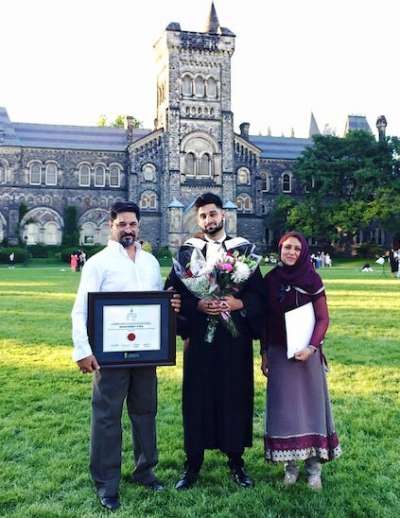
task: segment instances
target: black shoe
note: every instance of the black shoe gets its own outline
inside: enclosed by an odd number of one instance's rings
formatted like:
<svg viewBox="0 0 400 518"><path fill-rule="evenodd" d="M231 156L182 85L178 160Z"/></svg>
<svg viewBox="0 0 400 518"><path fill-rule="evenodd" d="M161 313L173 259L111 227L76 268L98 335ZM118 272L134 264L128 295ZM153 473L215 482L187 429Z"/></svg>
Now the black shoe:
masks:
<svg viewBox="0 0 400 518"><path fill-rule="evenodd" d="M120 502L119 497L117 494L116 496L108 497L100 497L100 502L102 506L111 511L114 511L120 507Z"/></svg>
<svg viewBox="0 0 400 518"><path fill-rule="evenodd" d="M198 478L198 473L190 470L186 470L176 484L175 487L176 490L186 490L191 488L196 482Z"/></svg>
<svg viewBox="0 0 400 518"><path fill-rule="evenodd" d="M253 481L246 473L243 469L242 467L239 467L231 469L231 473L233 481L240 486L246 488L254 486L254 482Z"/></svg>

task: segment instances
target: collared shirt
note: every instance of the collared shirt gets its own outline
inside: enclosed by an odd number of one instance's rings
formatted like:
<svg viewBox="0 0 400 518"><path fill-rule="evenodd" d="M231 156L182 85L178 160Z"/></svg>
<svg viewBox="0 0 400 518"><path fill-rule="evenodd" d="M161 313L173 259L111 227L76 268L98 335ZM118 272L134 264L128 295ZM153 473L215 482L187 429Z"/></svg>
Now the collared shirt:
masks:
<svg viewBox="0 0 400 518"><path fill-rule="evenodd" d="M206 255L207 263L212 264L214 264L218 256L218 255L223 248L223 243L226 238L227 237L225 231L219 240L212 240L211 238L206 235L204 235L204 237L207 242L207 246Z"/></svg>
<svg viewBox="0 0 400 518"><path fill-rule="evenodd" d="M125 248L118 242L110 240L106 248L89 259L82 270L80 284L74 306L71 314L72 320L72 335L74 347L73 356L74 361L78 361L92 354L91 348L89 344L86 325L87 321L87 293L92 292L115 291L161 291L163 287L159 263L153 255L141 249L140 244L135 242L136 250L134 261L130 258Z"/></svg>

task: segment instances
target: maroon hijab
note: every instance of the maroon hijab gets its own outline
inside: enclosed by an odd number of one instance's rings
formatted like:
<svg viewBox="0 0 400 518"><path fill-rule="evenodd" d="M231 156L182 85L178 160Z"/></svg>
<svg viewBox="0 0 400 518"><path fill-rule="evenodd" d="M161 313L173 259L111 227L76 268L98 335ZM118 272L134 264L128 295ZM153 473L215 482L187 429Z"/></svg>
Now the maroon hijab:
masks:
<svg viewBox="0 0 400 518"><path fill-rule="evenodd" d="M310 256L308 243L302 234L292 231L284 234L281 238L278 245L279 249L279 258L281 257L281 253L283 242L287 240L289 237L293 237L299 240L301 244L301 253L296 263L292 266L286 265L279 261L278 265L275 269L275 273L283 284L298 287L311 295L321 290L323 284L319 275L315 270Z"/></svg>

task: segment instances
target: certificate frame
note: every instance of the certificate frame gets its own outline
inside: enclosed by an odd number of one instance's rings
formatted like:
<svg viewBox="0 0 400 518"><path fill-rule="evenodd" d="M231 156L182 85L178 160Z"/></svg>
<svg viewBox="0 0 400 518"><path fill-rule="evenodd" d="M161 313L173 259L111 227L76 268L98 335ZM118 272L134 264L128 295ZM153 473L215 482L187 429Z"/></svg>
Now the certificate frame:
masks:
<svg viewBox="0 0 400 518"><path fill-rule="evenodd" d="M88 313L87 326L89 342L93 353L100 366L113 368L122 367L167 366L172 366L176 364L176 317L170 301L174 293L170 291L143 291L139 292L88 292ZM107 329L105 329L105 315L110 313L109 308L116 309L122 314L125 306L128 312L132 306L138 308L140 312L146 311L146 306L150 306L147 312L159 315L159 321L156 320L155 327L159 326L158 330L153 331L159 339L156 348L135 350L121 350L123 346L118 346L116 351L103 342L108 339ZM127 331L130 337L136 335Z"/></svg>

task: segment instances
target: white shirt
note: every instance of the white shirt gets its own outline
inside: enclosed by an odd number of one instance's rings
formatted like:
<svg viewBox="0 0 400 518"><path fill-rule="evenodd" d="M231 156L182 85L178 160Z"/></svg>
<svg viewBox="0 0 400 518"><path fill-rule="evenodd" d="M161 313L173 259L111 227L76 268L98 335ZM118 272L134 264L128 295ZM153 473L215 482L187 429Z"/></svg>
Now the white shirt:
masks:
<svg viewBox="0 0 400 518"><path fill-rule="evenodd" d="M224 232L220 239L215 241L210 238L206 235L204 237L207 242L206 258L207 262L210 266L214 265L218 257L221 250L223 250L223 242L226 238L226 233Z"/></svg>
<svg viewBox="0 0 400 518"><path fill-rule="evenodd" d="M163 287L159 263L154 256L141 249L140 243L135 243L136 249L135 260L130 258L125 248L118 242L110 240L106 248L89 259L83 267L78 292L71 315L72 319L72 336L74 347L73 356L74 362L93 354L89 344L86 325L87 321L87 292L128 291L161 291Z"/></svg>

